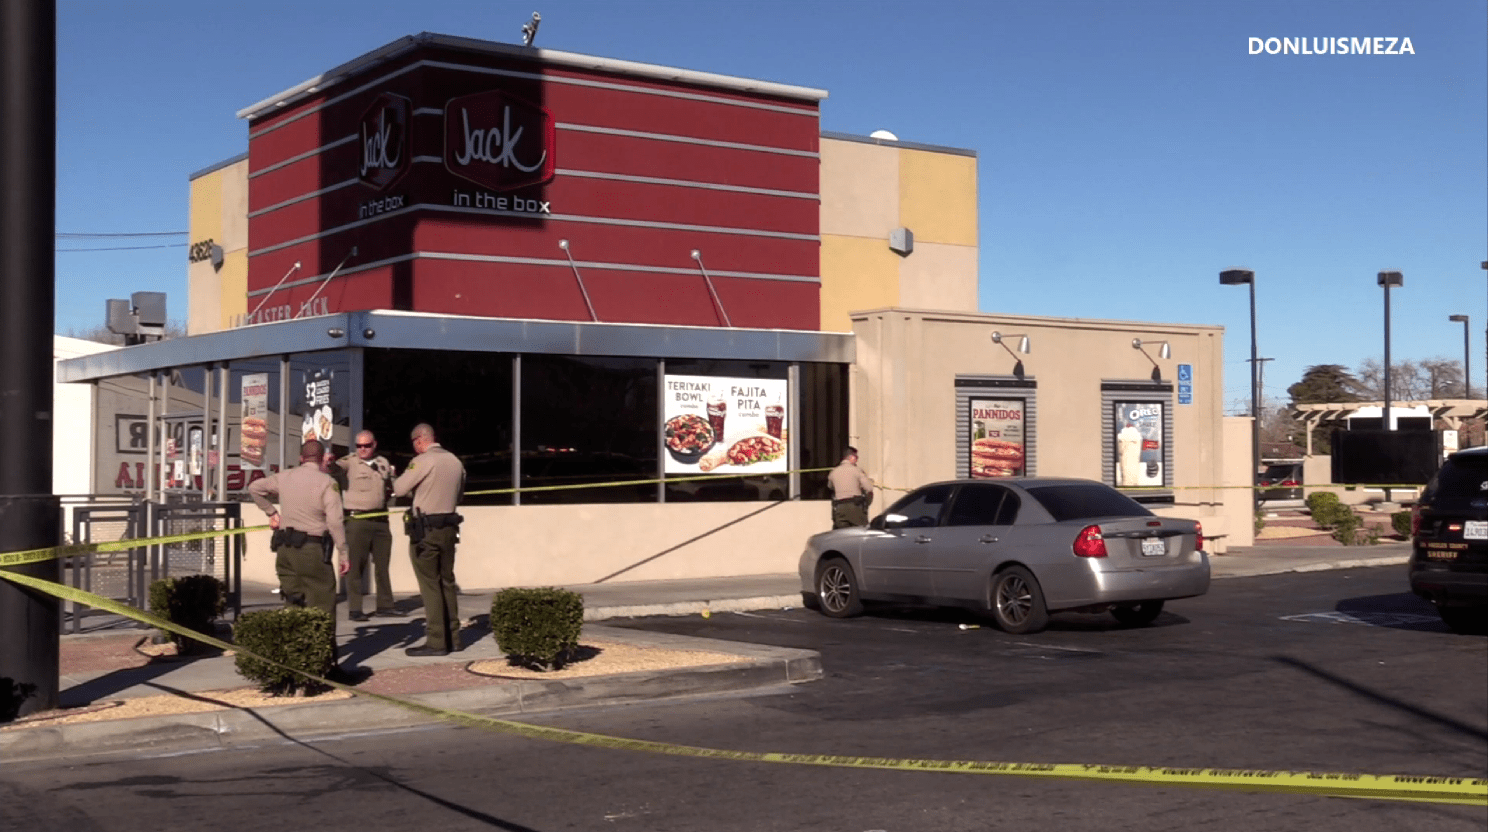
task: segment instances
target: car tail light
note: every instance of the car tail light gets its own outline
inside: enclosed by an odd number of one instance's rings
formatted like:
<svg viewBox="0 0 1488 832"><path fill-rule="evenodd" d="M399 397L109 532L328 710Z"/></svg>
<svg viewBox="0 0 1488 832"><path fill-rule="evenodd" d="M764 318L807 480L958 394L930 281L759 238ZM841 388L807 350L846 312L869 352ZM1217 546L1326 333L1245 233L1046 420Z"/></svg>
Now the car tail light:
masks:
<svg viewBox="0 0 1488 832"><path fill-rule="evenodd" d="M1090 525L1080 531L1072 547L1072 551L1076 556L1085 557L1106 557L1108 553L1102 535L1100 527L1096 525Z"/></svg>
<svg viewBox="0 0 1488 832"><path fill-rule="evenodd" d="M1419 533L1421 521L1421 509L1419 504L1412 506L1411 515L1411 520L1410 533L1413 538Z"/></svg>
<svg viewBox="0 0 1488 832"><path fill-rule="evenodd" d="M1195 521L1195 551L1199 551L1203 550L1204 541L1202 527L1202 523Z"/></svg>

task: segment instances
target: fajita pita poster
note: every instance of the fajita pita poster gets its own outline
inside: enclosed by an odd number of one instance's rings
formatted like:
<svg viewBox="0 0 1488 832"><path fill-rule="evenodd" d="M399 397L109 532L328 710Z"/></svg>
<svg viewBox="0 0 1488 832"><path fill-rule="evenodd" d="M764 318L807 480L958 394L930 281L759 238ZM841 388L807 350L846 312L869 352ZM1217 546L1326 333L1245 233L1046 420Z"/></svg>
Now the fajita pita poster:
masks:
<svg viewBox="0 0 1488 832"><path fill-rule="evenodd" d="M664 471L668 474L762 474L786 472L788 464L788 420L786 410L787 380L680 375L665 375L663 404L665 460Z"/></svg>

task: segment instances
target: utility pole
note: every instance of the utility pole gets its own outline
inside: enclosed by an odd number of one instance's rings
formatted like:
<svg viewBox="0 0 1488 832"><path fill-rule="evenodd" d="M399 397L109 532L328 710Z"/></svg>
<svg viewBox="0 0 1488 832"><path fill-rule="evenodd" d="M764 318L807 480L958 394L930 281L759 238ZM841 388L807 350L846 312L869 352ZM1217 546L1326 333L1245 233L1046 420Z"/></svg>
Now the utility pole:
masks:
<svg viewBox="0 0 1488 832"><path fill-rule="evenodd" d="M1271 358L1257 357L1255 360L1256 364L1257 390L1258 403L1256 406L1256 411L1255 418L1259 421L1265 411L1264 382L1264 363L1275 359Z"/></svg>
<svg viewBox="0 0 1488 832"><path fill-rule="evenodd" d="M0 554L56 546L60 540L60 503L52 491L54 282L56 87L56 0L5 0L0 3L0 427ZM0 676L35 690L20 706L21 716L59 706L60 608L55 597L0 579ZM60 561L52 559L0 568L57 583L60 576Z"/></svg>

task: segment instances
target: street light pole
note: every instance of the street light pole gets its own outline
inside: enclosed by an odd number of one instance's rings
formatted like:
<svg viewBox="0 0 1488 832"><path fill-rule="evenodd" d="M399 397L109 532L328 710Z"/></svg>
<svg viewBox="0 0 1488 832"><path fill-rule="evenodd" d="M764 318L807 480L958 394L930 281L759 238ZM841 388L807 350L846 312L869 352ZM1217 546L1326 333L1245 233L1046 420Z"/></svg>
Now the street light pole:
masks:
<svg viewBox="0 0 1488 832"><path fill-rule="evenodd" d="M1390 347L1391 343L1390 326L1391 321L1390 308L1390 288L1403 286L1403 276L1400 271L1380 271L1377 276L1377 284L1382 287L1384 294L1384 363L1383 422L1385 431L1394 431L1394 421L1392 417L1391 386L1391 362ZM1391 502L1391 489L1387 485L1384 489L1384 503Z"/></svg>
<svg viewBox="0 0 1488 832"><path fill-rule="evenodd" d="M1390 288L1403 286L1403 274L1398 271L1380 271L1377 276L1377 284L1384 290L1384 369L1383 402L1383 426L1386 431L1394 430L1394 421L1391 417L1391 339Z"/></svg>
<svg viewBox="0 0 1488 832"><path fill-rule="evenodd" d="M1472 399L1470 372L1470 350L1469 315L1449 315L1449 321L1462 323L1464 327L1464 398Z"/></svg>
<svg viewBox="0 0 1488 832"><path fill-rule="evenodd" d="M1256 487L1256 477L1260 467L1260 404L1258 346L1257 341L1255 283L1255 276L1253 270L1237 268L1221 271L1219 282L1223 285L1236 285L1245 284L1249 285L1251 347L1250 352L1252 440L1252 465L1247 484L1252 488L1253 500L1253 510L1258 511L1260 504L1260 491Z"/></svg>

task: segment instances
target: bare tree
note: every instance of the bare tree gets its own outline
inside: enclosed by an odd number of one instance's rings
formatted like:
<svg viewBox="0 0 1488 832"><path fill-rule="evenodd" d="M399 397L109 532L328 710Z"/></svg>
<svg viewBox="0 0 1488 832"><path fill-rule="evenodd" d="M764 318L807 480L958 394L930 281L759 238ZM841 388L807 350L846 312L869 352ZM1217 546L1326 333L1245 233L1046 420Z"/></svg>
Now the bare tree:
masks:
<svg viewBox="0 0 1488 832"><path fill-rule="evenodd" d="M1444 397L1443 392L1448 389L1460 389L1461 363L1444 359L1434 359L1427 361L1408 360L1392 364L1390 382L1392 402L1419 401ZM1384 374L1382 361L1369 357L1361 363L1355 374L1366 397L1375 400L1382 400L1384 389Z"/></svg>
<svg viewBox="0 0 1488 832"><path fill-rule="evenodd" d="M123 346L125 342L124 336L114 333L103 323L95 326L81 329L71 327L63 336L118 346ZM183 337L186 333L186 328L184 322L177 320L172 320L165 323L163 339L168 339L178 337Z"/></svg>
<svg viewBox="0 0 1488 832"><path fill-rule="evenodd" d="M1433 399L1458 398L1466 398L1463 368L1461 362L1439 357L1420 361L1422 370L1426 377L1429 397Z"/></svg>

